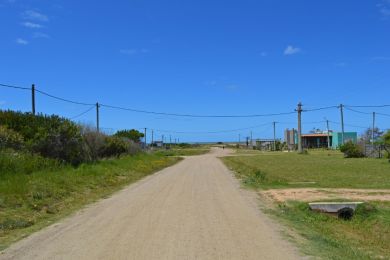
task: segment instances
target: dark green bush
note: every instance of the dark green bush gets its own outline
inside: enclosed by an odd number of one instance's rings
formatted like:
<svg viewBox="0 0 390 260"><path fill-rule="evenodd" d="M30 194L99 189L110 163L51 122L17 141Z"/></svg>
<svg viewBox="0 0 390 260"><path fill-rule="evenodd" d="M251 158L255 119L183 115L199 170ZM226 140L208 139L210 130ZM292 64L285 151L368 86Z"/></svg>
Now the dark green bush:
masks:
<svg viewBox="0 0 390 260"><path fill-rule="evenodd" d="M40 154L45 157L54 158L76 165L89 160L90 158L87 147L82 137L80 127L71 121L70 120L53 115L52 116L40 115L35 116L29 113L25 113L9 111L0 111L0 124L16 132L24 138L27 149Z"/></svg>
<svg viewBox="0 0 390 260"><path fill-rule="evenodd" d="M364 157L364 155L360 147L360 146L357 145L350 141L340 146L340 151L345 154L343 155L347 158L360 158Z"/></svg>
<svg viewBox="0 0 390 260"><path fill-rule="evenodd" d="M114 135L114 136L122 138L126 138L136 143L139 143L144 136L144 133L139 132L138 130L132 129L130 130L123 130L117 131Z"/></svg>

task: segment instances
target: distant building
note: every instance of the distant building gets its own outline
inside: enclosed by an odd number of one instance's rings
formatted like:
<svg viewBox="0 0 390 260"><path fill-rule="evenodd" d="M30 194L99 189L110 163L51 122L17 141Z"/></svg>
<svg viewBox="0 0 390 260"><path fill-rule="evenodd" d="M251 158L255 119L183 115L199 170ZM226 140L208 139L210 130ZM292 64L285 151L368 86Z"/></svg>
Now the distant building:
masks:
<svg viewBox="0 0 390 260"><path fill-rule="evenodd" d="M273 139L255 139L257 140L253 140L252 143L253 148L258 149L256 150L271 151L273 149L274 141ZM281 140L277 139L276 139L277 142Z"/></svg>
<svg viewBox="0 0 390 260"><path fill-rule="evenodd" d="M161 141L154 141L152 145L152 146L157 147L163 147L163 142Z"/></svg>
<svg viewBox="0 0 390 260"><path fill-rule="evenodd" d="M294 150L296 149L297 141L297 131L295 129L291 129L293 130L286 129L284 135L284 139L288 147L288 150Z"/></svg>
<svg viewBox="0 0 390 260"><path fill-rule="evenodd" d="M302 134L302 148L327 148L329 147L333 149L338 149L343 142L341 137L343 136L341 132L337 132L329 131L329 145L328 142L328 131L315 131L314 133ZM298 135L296 130L292 129L293 130L285 129L285 141L288 146L289 150L295 149L298 142ZM344 132L344 143L349 142L357 143L357 132Z"/></svg>

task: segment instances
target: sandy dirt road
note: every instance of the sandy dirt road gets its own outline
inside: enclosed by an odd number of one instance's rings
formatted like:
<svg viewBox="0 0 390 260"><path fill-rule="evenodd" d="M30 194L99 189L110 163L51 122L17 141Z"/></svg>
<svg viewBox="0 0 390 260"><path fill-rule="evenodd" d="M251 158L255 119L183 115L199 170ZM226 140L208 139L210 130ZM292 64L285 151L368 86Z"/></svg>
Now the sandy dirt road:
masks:
<svg viewBox="0 0 390 260"><path fill-rule="evenodd" d="M220 149L213 149L211 154L189 157L174 166L167 168L128 187L112 196L88 207L61 222L44 229L13 245L0 255L0 259L153 259L297 259L301 258L293 247L281 238L273 223L258 209L256 200L240 189L238 183L229 171L217 157L227 152Z"/></svg>

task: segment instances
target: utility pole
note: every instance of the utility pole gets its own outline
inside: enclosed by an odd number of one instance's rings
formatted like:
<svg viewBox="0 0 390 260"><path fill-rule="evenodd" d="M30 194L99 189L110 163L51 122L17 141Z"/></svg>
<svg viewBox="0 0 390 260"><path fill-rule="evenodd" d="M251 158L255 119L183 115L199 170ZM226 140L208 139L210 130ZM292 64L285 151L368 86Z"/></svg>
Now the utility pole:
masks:
<svg viewBox="0 0 390 260"><path fill-rule="evenodd" d="M238 141L239 145L241 141L240 142L241 138L241 135L239 133L239 143Z"/></svg>
<svg viewBox="0 0 390 260"><path fill-rule="evenodd" d="M328 149L330 149L330 134L329 130L330 132L329 127L329 120L328 119L326 120L327 126L327 137Z"/></svg>
<svg viewBox="0 0 390 260"><path fill-rule="evenodd" d="M171 136L170 134L169 139L170 137L170 142L169 147L171 148L172 141Z"/></svg>
<svg viewBox="0 0 390 260"><path fill-rule="evenodd" d="M162 135L162 140L161 138L162 142L162 147L164 148L165 147L164 140L164 135Z"/></svg>
<svg viewBox="0 0 390 260"><path fill-rule="evenodd" d="M151 147L153 150L154 142L154 131L152 128L151 137Z"/></svg>
<svg viewBox="0 0 390 260"><path fill-rule="evenodd" d="M273 146L275 152L276 150L276 122L273 122L273 137L274 141L273 139Z"/></svg>
<svg viewBox="0 0 390 260"><path fill-rule="evenodd" d="M344 114L343 110L344 106L343 104L340 104L341 121L342 135L342 140L341 144L344 144L344 133L345 135L344 126Z"/></svg>
<svg viewBox="0 0 390 260"><path fill-rule="evenodd" d="M31 87L32 93L32 114L35 115L35 86L36 85L32 84L32 89Z"/></svg>
<svg viewBox="0 0 390 260"><path fill-rule="evenodd" d="M375 136L374 131L375 127L376 113L376 112L373 112L373 118L372 133L372 145L374 148L374 142Z"/></svg>
<svg viewBox="0 0 390 260"><path fill-rule="evenodd" d="M96 128L98 133L100 132L100 128L99 123L100 125L99 116L99 108L100 106L98 102L96 104Z"/></svg>
<svg viewBox="0 0 390 260"><path fill-rule="evenodd" d="M147 149L147 128L144 128L144 141L145 149Z"/></svg>
<svg viewBox="0 0 390 260"><path fill-rule="evenodd" d="M250 133L250 142L252 148L253 146L253 139L252 130Z"/></svg>
<svg viewBox="0 0 390 260"><path fill-rule="evenodd" d="M296 112L297 110L298 116L298 153L302 153L303 152L302 145L302 140L301 136L302 134L301 121L302 105L300 101L298 105Z"/></svg>

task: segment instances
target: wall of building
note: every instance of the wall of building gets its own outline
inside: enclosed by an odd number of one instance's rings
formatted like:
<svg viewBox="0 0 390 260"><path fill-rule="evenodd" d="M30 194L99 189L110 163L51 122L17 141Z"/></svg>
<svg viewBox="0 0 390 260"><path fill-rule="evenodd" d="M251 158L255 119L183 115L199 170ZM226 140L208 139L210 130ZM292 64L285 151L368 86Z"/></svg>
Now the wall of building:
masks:
<svg viewBox="0 0 390 260"><path fill-rule="evenodd" d="M332 148L334 149L338 149L340 145L341 147L342 141L342 133L340 132L333 132L332 135ZM355 132L344 132L344 143L351 141L356 144L357 142L357 133Z"/></svg>

